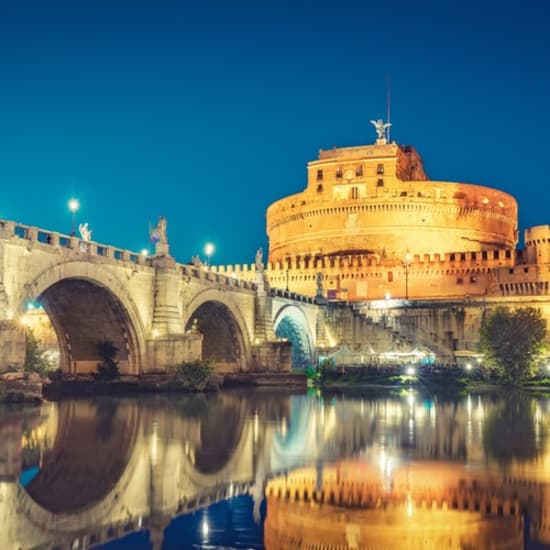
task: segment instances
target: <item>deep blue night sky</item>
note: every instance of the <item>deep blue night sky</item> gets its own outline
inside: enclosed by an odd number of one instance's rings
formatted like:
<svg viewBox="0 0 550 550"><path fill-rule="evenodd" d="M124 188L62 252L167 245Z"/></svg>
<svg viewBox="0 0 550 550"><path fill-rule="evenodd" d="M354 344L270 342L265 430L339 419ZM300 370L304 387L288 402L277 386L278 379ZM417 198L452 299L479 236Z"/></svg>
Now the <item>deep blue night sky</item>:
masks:
<svg viewBox="0 0 550 550"><path fill-rule="evenodd" d="M212 263L252 263L256 248L266 246L265 209L276 199L301 190L306 186L305 162L315 159L319 148L373 143L376 135L368 120L385 116L386 75L392 73L392 139L418 148L431 178L494 186L517 196L521 227L550 223L548 162L550 17L544 2L516 2L477 8L473 2L382 2L318 1L192 2L79 0L75 2L0 0L0 217L67 233L71 230L67 200L74 195L82 202L77 221L88 221L95 240L138 251L148 244L148 225L162 215L167 217L172 254L184 263L211 241L217 246Z"/></svg>

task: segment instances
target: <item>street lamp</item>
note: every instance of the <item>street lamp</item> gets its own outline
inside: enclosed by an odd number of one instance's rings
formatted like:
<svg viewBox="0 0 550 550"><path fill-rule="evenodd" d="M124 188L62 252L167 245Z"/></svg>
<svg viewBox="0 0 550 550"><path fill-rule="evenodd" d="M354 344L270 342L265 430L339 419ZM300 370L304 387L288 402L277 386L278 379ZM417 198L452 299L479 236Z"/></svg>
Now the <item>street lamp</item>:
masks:
<svg viewBox="0 0 550 550"><path fill-rule="evenodd" d="M407 253L404 260L405 274L405 300L408 301L408 269L411 258L411 256L407 251Z"/></svg>
<svg viewBox="0 0 550 550"><path fill-rule="evenodd" d="M206 264L208 268L210 266L210 262L211 256L213 253L215 249L214 245L211 243L207 243L204 250L207 258L207 262Z"/></svg>
<svg viewBox="0 0 550 550"><path fill-rule="evenodd" d="M80 205L78 200L74 198L71 198L68 203L68 207L71 212L72 216L71 236L75 237L76 233L75 228L76 228L75 224L76 220L76 211L79 209Z"/></svg>

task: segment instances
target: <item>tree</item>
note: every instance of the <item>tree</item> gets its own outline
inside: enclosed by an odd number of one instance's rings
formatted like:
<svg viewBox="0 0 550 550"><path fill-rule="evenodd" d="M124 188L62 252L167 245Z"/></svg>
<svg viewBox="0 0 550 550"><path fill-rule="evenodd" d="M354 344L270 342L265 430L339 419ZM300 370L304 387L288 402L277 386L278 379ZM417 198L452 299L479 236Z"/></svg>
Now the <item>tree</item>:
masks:
<svg viewBox="0 0 550 550"><path fill-rule="evenodd" d="M40 374L42 377L46 376L48 370L50 366L44 355L44 351L40 345L40 343L31 329L27 328L25 332L25 355L24 372L32 372Z"/></svg>
<svg viewBox="0 0 550 550"><path fill-rule="evenodd" d="M107 381L118 379L120 375L118 365L118 361L115 361L115 357L119 350L111 340L104 340L96 343L96 349L98 354L102 360L102 363L97 363L97 372L92 374L96 380Z"/></svg>
<svg viewBox="0 0 550 550"><path fill-rule="evenodd" d="M511 310L505 307L498 307L483 319L480 331L480 349L484 356L486 364L495 370L506 383L517 384L534 375L539 361L545 348L546 328L546 321L542 316L540 310L530 307Z"/></svg>

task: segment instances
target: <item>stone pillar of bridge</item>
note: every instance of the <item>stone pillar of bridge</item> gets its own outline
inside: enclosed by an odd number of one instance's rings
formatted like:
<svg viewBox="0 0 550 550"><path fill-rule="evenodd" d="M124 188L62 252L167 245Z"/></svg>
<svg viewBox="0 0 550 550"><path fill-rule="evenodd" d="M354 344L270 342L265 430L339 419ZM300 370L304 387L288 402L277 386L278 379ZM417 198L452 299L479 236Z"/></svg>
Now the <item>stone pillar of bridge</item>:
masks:
<svg viewBox="0 0 550 550"><path fill-rule="evenodd" d="M250 369L254 372L291 372L291 346L289 342L282 342L276 341L273 329L272 312L272 299L269 282L262 262L262 252L260 248L256 255L256 263L255 282L256 286L255 307L255 331L251 354L251 362Z"/></svg>
<svg viewBox="0 0 550 550"><path fill-rule="evenodd" d="M22 370L25 359L25 333L22 327L13 317L15 312L11 310L9 297L5 287L4 282L14 278L16 274L14 271L16 267L13 260L9 261L9 257L5 253L5 245L6 241L13 237L15 229L13 222L4 222L0 227L0 373L4 372L10 367L14 367Z"/></svg>
<svg viewBox="0 0 550 550"><path fill-rule="evenodd" d="M200 359L202 355L202 335L195 331L185 332L179 307L181 286L183 283L181 274L173 258L167 254L157 255L153 258L152 264L155 269L154 291L154 305L151 331L147 342L148 356L148 363L143 370L144 374L166 372L172 369L181 362Z"/></svg>
<svg viewBox="0 0 550 550"><path fill-rule="evenodd" d="M10 368L15 368L22 371L25 361L25 332L22 326L13 320L0 320L0 373L4 372Z"/></svg>
<svg viewBox="0 0 550 550"><path fill-rule="evenodd" d="M259 343L274 340L274 336L272 318L272 300L269 283L262 264L256 267L255 282L256 286L255 309L255 343Z"/></svg>

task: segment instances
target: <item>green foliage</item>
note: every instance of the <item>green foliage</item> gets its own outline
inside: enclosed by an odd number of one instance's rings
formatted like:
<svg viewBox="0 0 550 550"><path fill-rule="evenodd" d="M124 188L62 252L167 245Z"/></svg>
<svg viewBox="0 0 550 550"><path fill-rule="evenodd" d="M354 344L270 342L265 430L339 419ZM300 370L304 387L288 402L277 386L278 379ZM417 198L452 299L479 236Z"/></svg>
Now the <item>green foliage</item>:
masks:
<svg viewBox="0 0 550 550"><path fill-rule="evenodd" d="M210 361L206 360L198 360L190 362L184 362L176 367L176 376L178 381L184 388L196 391L202 391L205 389L214 369Z"/></svg>
<svg viewBox="0 0 550 550"><path fill-rule="evenodd" d="M537 364L540 360L545 347L546 323L541 314L540 310L530 307L511 310L504 307L498 307L483 320L480 332L480 349L484 356L486 364L491 368L507 383L518 384L535 375Z"/></svg>
<svg viewBox="0 0 550 550"><path fill-rule="evenodd" d="M44 355L44 351L41 347L39 342L32 330L28 328L25 334L25 357L24 370L25 372L38 373L40 376L45 377L50 366Z"/></svg>
<svg viewBox="0 0 550 550"><path fill-rule="evenodd" d="M115 357L119 350L112 341L108 340L98 341L96 345L96 350L103 362L97 364L97 372L92 374L96 380L107 381L111 381L119 378L120 376L118 365L118 361L115 361Z"/></svg>

